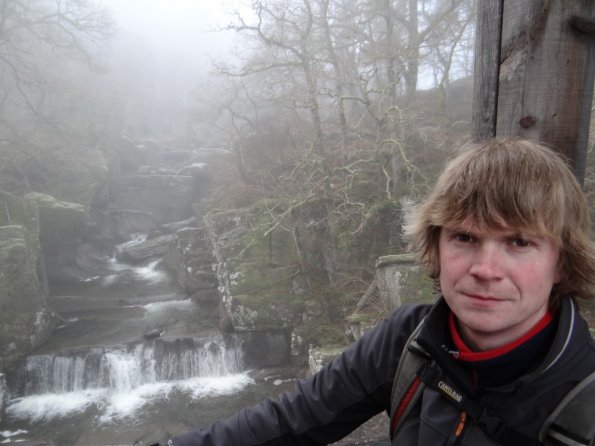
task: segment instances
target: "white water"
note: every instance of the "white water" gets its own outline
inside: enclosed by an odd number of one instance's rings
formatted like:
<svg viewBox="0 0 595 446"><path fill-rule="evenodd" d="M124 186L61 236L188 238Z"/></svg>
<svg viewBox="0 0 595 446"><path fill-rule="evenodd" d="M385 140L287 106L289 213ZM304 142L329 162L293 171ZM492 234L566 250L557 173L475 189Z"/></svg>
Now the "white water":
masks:
<svg viewBox="0 0 595 446"><path fill-rule="evenodd" d="M48 393L28 396L10 401L6 411L9 419L32 422L49 422L57 419L61 419L93 409L97 410L96 423L101 424L106 424L134 418L144 409L156 403L167 401L171 394L175 392L181 392L189 396L193 399L198 399L235 393L255 382L244 373L240 373L221 377L196 377L184 380L144 384L127 391L122 391L106 388L91 389L61 393Z"/></svg>
<svg viewBox="0 0 595 446"><path fill-rule="evenodd" d="M75 415L93 410L99 425L135 417L142 409L167 400L172 392L180 392L193 399L197 399L234 393L254 382L243 371L241 346L227 346L222 337L202 339L189 338L172 341L162 340L125 347L93 348L68 355L36 355L28 357L25 367L26 380L25 396L11 400L7 408L7 414L12 421L46 422Z"/></svg>
<svg viewBox="0 0 595 446"><path fill-rule="evenodd" d="M161 261L157 260L151 262L143 266L133 266L118 262L114 256L108 262L110 269L115 273L103 277L102 280L103 285L107 286L116 283L121 278L121 274L125 272L129 272L137 279L150 283L158 283L167 280L167 274L163 271L157 268Z"/></svg>
<svg viewBox="0 0 595 446"><path fill-rule="evenodd" d="M191 311L196 304L190 299L185 299L183 300L161 301L148 304L144 305L143 307L147 313L151 314L156 313L161 313L173 310L182 311Z"/></svg>
<svg viewBox="0 0 595 446"><path fill-rule="evenodd" d="M134 345L115 347L96 347L77 352L54 354L33 355L28 357L25 366L25 394L61 393L108 387L117 392L128 392L146 384L154 384L162 381L181 380L197 377L220 377L240 373L243 369L241 346L227 344L221 337L199 339L187 338L171 341L158 339L152 342L142 342Z"/></svg>
<svg viewBox="0 0 595 446"><path fill-rule="evenodd" d="M122 273L129 272L137 279L150 283L158 283L167 280L167 274L163 271L157 268L161 262L160 258L145 265L135 266L118 261L115 253L108 261L108 268L114 273L103 277L102 280L103 285L107 286L116 283L120 278ZM116 254L120 252L125 248L144 242L148 237L144 234L136 234L128 241L120 244L115 247Z"/></svg>
<svg viewBox="0 0 595 446"><path fill-rule="evenodd" d="M116 251L121 252L124 248L136 245L136 244L141 243L147 240L147 234L139 233L131 235L131 239L127 241L120 244L116 245Z"/></svg>

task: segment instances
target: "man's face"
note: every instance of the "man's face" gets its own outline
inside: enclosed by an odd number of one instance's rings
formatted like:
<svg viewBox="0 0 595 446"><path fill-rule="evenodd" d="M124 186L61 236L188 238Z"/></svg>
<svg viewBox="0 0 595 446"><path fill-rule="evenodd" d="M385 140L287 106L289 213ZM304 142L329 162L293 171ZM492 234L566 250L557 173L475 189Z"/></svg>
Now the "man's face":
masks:
<svg viewBox="0 0 595 446"><path fill-rule="evenodd" d="M461 334L470 347L485 350L500 347L519 338L532 328L545 315L553 285L559 281L558 264L559 250L549 238L525 235L512 228L498 229L479 229L471 218L459 224L441 227L439 241L440 279L441 290L447 303L457 318Z"/></svg>

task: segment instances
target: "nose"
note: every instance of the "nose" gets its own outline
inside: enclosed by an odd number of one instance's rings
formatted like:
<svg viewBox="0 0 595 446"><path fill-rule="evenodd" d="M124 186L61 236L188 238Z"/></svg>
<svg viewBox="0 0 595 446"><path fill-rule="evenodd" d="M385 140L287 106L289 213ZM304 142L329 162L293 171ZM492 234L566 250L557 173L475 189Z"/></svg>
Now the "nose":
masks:
<svg viewBox="0 0 595 446"><path fill-rule="evenodd" d="M485 242L479 244L476 251L473 256L469 271L470 274L481 280L496 280L503 277L502 268L503 258L500 251L500 248L497 243Z"/></svg>

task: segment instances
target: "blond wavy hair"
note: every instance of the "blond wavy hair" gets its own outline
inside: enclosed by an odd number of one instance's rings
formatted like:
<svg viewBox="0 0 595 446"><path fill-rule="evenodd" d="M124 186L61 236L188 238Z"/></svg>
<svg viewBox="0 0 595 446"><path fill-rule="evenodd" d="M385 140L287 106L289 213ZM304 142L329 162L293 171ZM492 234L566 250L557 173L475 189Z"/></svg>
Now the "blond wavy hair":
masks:
<svg viewBox="0 0 595 446"><path fill-rule="evenodd" d="M446 166L427 199L411 211L405 226L405 235L409 237L411 251L428 270L429 275L437 284L440 273L438 243L441 227L446 224L458 224L471 217L479 227L502 229L504 224L529 235L544 236L552 240L560 250L559 260L560 282L554 286L550 299L550 306L556 306L561 296L569 295L574 298L595 299L595 250L590 231L590 218L585 197L575 177L562 157L547 146L516 137L488 141L468 146Z"/></svg>

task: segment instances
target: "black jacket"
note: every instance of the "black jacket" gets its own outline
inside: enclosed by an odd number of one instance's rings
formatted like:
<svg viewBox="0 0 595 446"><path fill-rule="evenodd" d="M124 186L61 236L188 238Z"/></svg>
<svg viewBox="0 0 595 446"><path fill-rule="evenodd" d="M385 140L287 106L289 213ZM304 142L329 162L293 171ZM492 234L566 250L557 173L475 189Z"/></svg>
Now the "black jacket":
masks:
<svg viewBox="0 0 595 446"><path fill-rule="evenodd" d="M334 361L310 379L298 382L293 391L239 412L206 428L198 429L172 438L168 444L176 446L323 445L339 440L371 417L383 411L389 413L392 384L400 355L411 332L427 314L426 323L417 340L433 357L443 370L491 411L528 437L535 439L545 419L569 390L595 369L595 345L587 326L569 298L563 302L549 349L537 363L506 384L495 387L479 387L471 385L471 371L448 352L450 340L447 325L448 308L442 299L434 305L403 305L385 321L352 345ZM456 442L453 436L461 418L460 411L434 390L426 389L414 417L407 421L392 441L392 445L419 446L453 444L478 446L499 444L490 438L472 421L467 422Z"/></svg>

